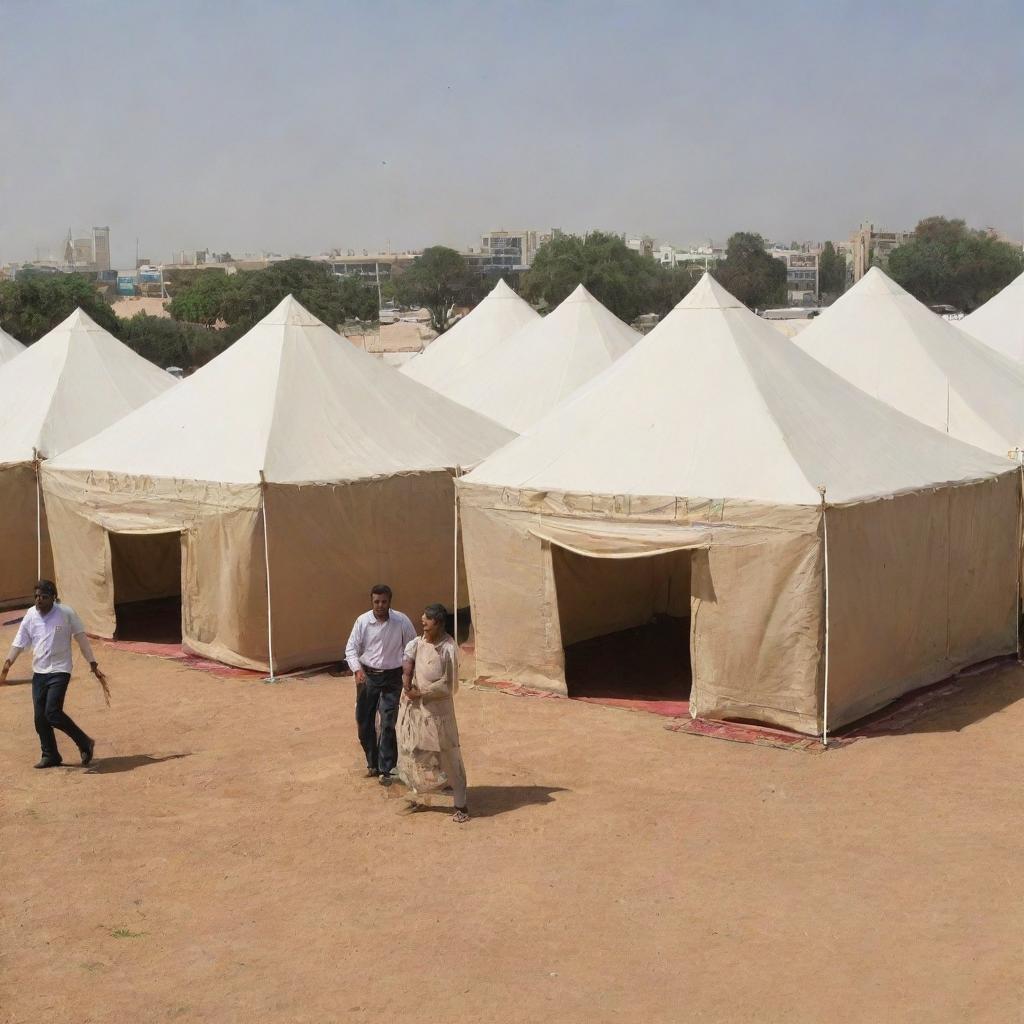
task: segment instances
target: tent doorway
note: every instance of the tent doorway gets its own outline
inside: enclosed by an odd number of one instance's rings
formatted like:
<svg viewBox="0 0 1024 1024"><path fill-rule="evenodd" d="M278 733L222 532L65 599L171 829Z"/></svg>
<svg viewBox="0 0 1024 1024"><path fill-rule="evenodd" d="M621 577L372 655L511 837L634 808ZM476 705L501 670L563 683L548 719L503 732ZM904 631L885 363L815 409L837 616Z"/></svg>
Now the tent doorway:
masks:
<svg viewBox="0 0 1024 1024"><path fill-rule="evenodd" d="M565 676L569 696L644 701L688 701L692 679L690 656L690 609L691 551L683 550L647 556L620 558L591 557L551 545L565 662Z"/></svg>
<svg viewBox="0 0 1024 1024"><path fill-rule="evenodd" d="M181 555L182 537L179 532L148 534L123 534L110 532L108 536L110 545L116 622L115 639L125 641L138 641L163 644L181 644Z"/></svg>

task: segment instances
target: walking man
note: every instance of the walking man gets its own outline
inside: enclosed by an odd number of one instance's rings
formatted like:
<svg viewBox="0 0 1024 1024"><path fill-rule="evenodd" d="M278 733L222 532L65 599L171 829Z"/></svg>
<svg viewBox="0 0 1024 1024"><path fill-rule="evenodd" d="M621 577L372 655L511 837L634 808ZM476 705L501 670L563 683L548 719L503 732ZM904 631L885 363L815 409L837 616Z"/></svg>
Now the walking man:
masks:
<svg viewBox="0 0 1024 1024"><path fill-rule="evenodd" d="M378 584L371 589L372 609L356 619L346 647L346 659L356 679L356 702L355 713L359 739L366 758L368 777L379 776L381 784L389 784L397 768L397 749L396 730L397 710L402 688L403 655L406 645L417 636L408 616L391 608L392 590L387 584ZM379 733L377 725L378 712L380 719Z"/></svg>
<svg viewBox="0 0 1024 1024"><path fill-rule="evenodd" d="M79 749L83 766L89 765L93 758L95 741L84 733L64 711L63 707L72 669L71 639L75 638L93 673L106 691L106 678L99 669L82 622L71 607L59 603L55 583L41 579L35 586L35 606L27 611L20 625L10 652L0 671L0 685L5 684L12 664L26 647L33 648L33 666L32 689L36 730L40 739L42 757L34 767L40 769L59 766L63 763L54 733L56 727L71 738Z"/></svg>

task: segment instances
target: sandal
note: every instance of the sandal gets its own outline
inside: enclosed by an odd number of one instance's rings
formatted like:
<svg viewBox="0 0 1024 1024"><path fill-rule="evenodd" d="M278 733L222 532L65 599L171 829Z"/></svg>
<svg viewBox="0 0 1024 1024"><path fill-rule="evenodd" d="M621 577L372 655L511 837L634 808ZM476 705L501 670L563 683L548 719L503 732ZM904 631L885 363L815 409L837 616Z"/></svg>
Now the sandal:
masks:
<svg viewBox="0 0 1024 1024"><path fill-rule="evenodd" d="M460 808L456 807L452 820L457 823L464 823L470 821L470 816L467 808Z"/></svg>

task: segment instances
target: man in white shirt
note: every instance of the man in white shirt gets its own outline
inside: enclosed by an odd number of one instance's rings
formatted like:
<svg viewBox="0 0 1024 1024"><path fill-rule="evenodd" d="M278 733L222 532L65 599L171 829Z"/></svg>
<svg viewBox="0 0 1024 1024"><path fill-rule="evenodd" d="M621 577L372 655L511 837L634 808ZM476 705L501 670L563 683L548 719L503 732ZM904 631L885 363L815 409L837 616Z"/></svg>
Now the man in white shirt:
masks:
<svg viewBox="0 0 1024 1024"><path fill-rule="evenodd" d="M402 669L405 646L417 635L408 616L391 608L392 590L387 584L377 584L371 591L372 609L356 619L346 647L346 659L356 679L356 701L355 714L359 738L366 757L368 777L379 776L382 784L389 784L397 768L397 750L396 727L397 711L402 688ZM378 712L380 719L379 733L377 726Z"/></svg>
<svg viewBox="0 0 1024 1024"><path fill-rule="evenodd" d="M20 625L10 652L0 671L0 685L5 685L11 666L26 647L33 648L33 666L32 689L36 730L40 739L42 758L34 767L39 769L59 766L63 763L54 733L55 727L67 734L79 748L82 766L88 766L93 758L95 741L84 733L64 711L63 707L72 669L71 639L75 638L93 673L105 688L105 678L99 669L82 622L71 607L58 603L56 585L50 580L40 580L35 586L35 606L27 611Z"/></svg>

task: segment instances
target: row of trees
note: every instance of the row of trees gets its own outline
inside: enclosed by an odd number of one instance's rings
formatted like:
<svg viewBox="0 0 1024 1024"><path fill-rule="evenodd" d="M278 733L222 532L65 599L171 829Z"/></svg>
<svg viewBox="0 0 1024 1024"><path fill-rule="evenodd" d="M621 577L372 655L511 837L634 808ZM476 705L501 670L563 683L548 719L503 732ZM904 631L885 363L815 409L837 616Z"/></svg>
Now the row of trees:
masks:
<svg viewBox="0 0 1024 1024"><path fill-rule="evenodd" d="M176 295L169 304L170 319L139 313L129 319L119 318L91 280L81 275L20 274L15 281L0 282L0 327L25 343L36 341L78 308L142 356L163 367L174 365L188 368L203 365L262 319L289 293L323 321L335 327L350 319L376 320L378 303L376 291L354 279L337 279L326 266L303 260L288 260L264 270L227 275L216 271L183 272L171 281Z"/></svg>
<svg viewBox="0 0 1024 1024"><path fill-rule="evenodd" d="M585 236L561 235L541 247L530 270L511 282L529 302L550 311L581 284L621 319L630 322L645 313L665 315L690 291L703 270L667 267L628 248L619 236L596 231ZM442 333L449 325L454 306L473 306L494 283L472 270L455 250L439 246L426 249L418 260L394 282L394 295L401 304L425 306L430 312L434 329ZM748 305L760 307L786 302L786 270L782 263L765 252L763 239L757 234L739 233L729 239L727 257L713 271L726 287Z"/></svg>

